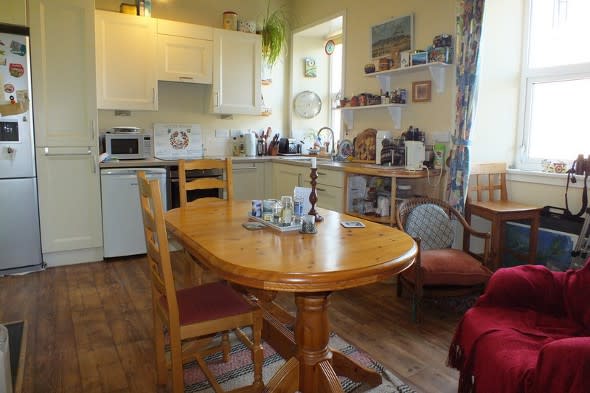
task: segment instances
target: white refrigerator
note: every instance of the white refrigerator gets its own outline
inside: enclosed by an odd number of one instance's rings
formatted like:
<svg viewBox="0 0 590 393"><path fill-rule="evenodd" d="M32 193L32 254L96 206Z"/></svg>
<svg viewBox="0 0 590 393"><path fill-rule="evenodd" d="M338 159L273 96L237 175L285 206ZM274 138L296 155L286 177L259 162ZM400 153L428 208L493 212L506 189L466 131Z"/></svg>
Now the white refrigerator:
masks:
<svg viewBox="0 0 590 393"><path fill-rule="evenodd" d="M2 90L0 96L0 275L16 273L41 269L43 265L41 247L34 140L33 119L31 108L31 85L29 51L29 30L25 27L4 24L0 24L0 86Z"/></svg>

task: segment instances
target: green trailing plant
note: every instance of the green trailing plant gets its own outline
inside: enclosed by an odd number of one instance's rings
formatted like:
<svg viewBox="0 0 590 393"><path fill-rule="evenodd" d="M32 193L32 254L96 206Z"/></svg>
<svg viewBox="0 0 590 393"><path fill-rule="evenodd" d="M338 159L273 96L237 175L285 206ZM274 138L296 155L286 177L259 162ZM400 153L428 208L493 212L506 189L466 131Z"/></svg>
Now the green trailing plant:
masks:
<svg viewBox="0 0 590 393"><path fill-rule="evenodd" d="M262 56L270 68L277 62L283 50L286 50L289 30L289 19L283 7L281 7L271 12L270 9L270 0L267 0L267 11L263 23L261 32L262 38Z"/></svg>

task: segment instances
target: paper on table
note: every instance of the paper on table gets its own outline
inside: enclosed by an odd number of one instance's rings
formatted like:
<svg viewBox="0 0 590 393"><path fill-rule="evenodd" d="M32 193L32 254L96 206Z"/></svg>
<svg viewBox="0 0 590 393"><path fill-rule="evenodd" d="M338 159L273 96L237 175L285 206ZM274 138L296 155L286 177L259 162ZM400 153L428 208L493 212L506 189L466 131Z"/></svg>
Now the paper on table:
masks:
<svg viewBox="0 0 590 393"><path fill-rule="evenodd" d="M303 206L303 214L305 215L309 212L311 208L311 204L309 201L309 197L311 192L311 188L299 187L295 187L294 190L294 194L295 198L302 198L304 203Z"/></svg>

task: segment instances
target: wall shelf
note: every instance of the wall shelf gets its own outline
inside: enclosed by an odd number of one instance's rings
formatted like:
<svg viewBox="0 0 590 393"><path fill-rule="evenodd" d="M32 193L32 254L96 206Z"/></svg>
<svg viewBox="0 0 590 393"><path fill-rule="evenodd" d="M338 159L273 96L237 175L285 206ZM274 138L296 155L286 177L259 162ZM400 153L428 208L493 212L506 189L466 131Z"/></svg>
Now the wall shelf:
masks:
<svg viewBox="0 0 590 393"><path fill-rule="evenodd" d="M427 70L429 69L436 93L442 93L445 89L445 70L453 65L450 64L436 62L438 63L430 63L402 68L376 72L365 74L366 77L372 77L377 78L383 91L391 91L391 80L397 76Z"/></svg>
<svg viewBox="0 0 590 393"><path fill-rule="evenodd" d="M359 110L382 109L386 108L389 112L393 122L396 129L401 129L401 115L402 109L406 107L406 104L381 104L379 105L373 105L350 107L341 107L342 117L348 128L352 129L354 125L354 113Z"/></svg>

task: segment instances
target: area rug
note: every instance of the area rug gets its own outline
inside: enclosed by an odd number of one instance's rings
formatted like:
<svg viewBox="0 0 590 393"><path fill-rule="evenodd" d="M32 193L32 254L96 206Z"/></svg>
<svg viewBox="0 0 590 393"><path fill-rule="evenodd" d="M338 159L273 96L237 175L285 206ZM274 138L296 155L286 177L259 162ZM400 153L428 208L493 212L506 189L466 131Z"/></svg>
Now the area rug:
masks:
<svg viewBox="0 0 590 393"><path fill-rule="evenodd" d="M413 389L407 385L364 352L351 345L333 332L330 336L330 347L336 349L347 355L366 367L373 369L381 374L383 382L380 386L372 388L364 384L354 382L344 377L338 377L345 393L416 393ZM251 352L232 333L231 338L232 347L229 363L223 363L221 353L211 355L206 359L212 372L217 378L218 382L225 391L252 384L253 378L253 369L251 361ZM213 393L214 391L195 361L184 366L185 393ZM263 380L266 385L272 377L285 361L268 343L264 342Z"/></svg>

